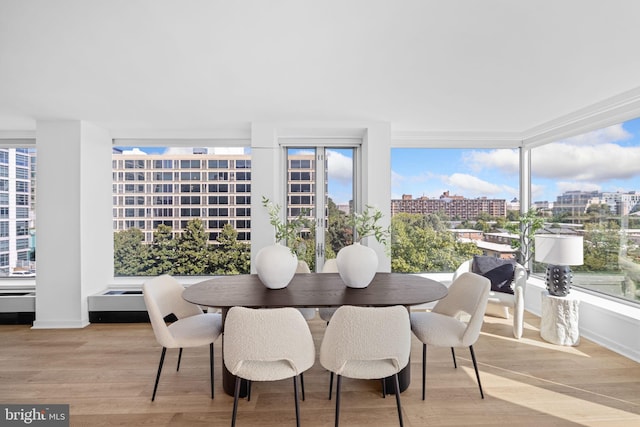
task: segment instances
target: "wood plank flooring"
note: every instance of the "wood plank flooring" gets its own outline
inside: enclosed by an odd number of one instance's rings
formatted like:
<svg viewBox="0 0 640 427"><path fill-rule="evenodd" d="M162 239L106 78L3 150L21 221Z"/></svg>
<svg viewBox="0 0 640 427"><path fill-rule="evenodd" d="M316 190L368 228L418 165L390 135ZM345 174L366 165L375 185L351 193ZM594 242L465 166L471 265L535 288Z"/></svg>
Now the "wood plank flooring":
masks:
<svg viewBox="0 0 640 427"><path fill-rule="evenodd" d="M512 339L510 320L486 317L483 332L475 348L485 395L484 401L480 398L468 350L458 348L458 368L454 370L449 349L429 349L427 368L427 401L421 401L421 343L413 338L411 369L413 382L401 396L405 426L570 426L619 427L640 426L640 364L623 357L583 339L578 347L555 346L544 341L539 336L539 319L527 313L524 337L520 340ZM215 400L209 397L208 347L185 350L180 372L176 372L177 350L169 350L155 403L150 401L160 350L149 324L93 324L83 329L61 330L34 330L22 325L0 325L0 403L39 404L70 403L71 426L228 426L230 422L233 398L223 393L221 381L221 340L215 346ZM379 382L344 379L341 426L397 426L398 422L394 396L381 397ZM251 402L240 401L237 426L272 426L295 425L291 380L272 383L254 383ZM318 363L305 374L306 401L301 402L301 422L303 426L333 426L335 400L328 401L329 374ZM317 317L309 323L319 352L325 324Z"/></svg>

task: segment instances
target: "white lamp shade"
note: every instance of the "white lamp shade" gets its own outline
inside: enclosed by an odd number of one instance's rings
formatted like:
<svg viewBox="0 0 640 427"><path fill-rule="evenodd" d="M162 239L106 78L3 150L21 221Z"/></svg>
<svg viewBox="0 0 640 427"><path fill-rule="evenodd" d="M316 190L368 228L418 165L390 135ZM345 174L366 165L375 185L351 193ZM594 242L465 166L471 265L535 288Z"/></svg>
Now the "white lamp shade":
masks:
<svg viewBox="0 0 640 427"><path fill-rule="evenodd" d="M583 236L554 235L535 235L535 261L556 265L583 265Z"/></svg>

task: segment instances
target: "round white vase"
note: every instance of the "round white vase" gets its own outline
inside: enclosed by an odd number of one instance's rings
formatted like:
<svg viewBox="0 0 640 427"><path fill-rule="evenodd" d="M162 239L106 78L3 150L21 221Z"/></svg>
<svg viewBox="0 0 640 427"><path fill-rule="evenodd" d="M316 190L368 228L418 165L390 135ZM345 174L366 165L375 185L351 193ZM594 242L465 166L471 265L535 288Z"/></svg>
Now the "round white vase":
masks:
<svg viewBox="0 0 640 427"><path fill-rule="evenodd" d="M298 264L297 256L287 247L278 243L273 245L262 248L258 253L255 260L257 273L260 279L265 286L270 289L281 289L287 286L292 279L296 271Z"/></svg>
<svg viewBox="0 0 640 427"><path fill-rule="evenodd" d="M353 288L366 288L375 276L378 266L378 258L376 252L372 249L359 243L354 244L344 247L337 253L336 261L339 275L347 286Z"/></svg>

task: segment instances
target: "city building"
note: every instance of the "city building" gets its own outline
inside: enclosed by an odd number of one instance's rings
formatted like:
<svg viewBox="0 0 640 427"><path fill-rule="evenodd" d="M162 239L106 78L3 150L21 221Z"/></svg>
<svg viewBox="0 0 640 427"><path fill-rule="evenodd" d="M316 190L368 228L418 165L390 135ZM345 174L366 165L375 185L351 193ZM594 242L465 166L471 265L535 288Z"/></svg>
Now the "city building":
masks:
<svg viewBox="0 0 640 427"><path fill-rule="evenodd" d="M34 227L34 211L32 207L32 193L31 189L32 177L32 150L24 148L6 148L0 150L0 275L32 275L35 264L33 258L34 242L32 236L32 231Z"/></svg>
<svg viewBox="0 0 640 427"><path fill-rule="evenodd" d="M394 215L401 212L406 213L433 214L442 213L454 220L471 220L476 219L482 214L486 214L492 217L505 217L507 209L505 199L489 199L485 197L473 199L468 199L461 196L453 196L446 192L436 199L423 196L415 199L410 195L404 194L401 199L391 199L391 214Z"/></svg>
<svg viewBox="0 0 640 427"><path fill-rule="evenodd" d="M243 153L243 149L235 149L233 154L227 150L193 148L173 153L149 154L139 150L126 150L114 149L113 157L114 231L119 231L137 228L143 231L147 244L153 241L153 233L160 224L170 226L175 234L179 234L190 219L200 219L209 235L209 240L214 243L225 224L231 224L238 233L238 240L249 241L251 233L251 156Z"/></svg>

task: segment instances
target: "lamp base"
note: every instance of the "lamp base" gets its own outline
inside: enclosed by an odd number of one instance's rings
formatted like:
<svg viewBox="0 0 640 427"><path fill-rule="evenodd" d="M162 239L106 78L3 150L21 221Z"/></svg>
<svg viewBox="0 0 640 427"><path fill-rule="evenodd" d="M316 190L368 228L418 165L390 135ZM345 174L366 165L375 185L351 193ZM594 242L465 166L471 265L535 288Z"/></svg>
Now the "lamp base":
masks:
<svg viewBox="0 0 640 427"><path fill-rule="evenodd" d="M568 295L572 286L573 276L570 266L554 265L548 264L546 272L546 286L549 294L554 296L563 297Z"/></svg>

